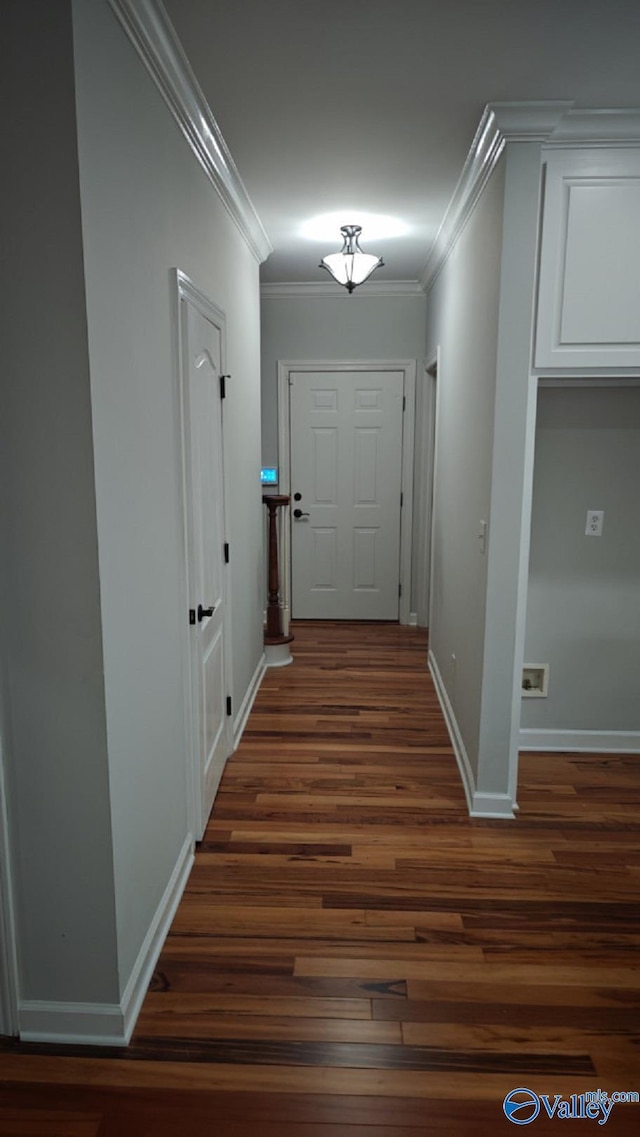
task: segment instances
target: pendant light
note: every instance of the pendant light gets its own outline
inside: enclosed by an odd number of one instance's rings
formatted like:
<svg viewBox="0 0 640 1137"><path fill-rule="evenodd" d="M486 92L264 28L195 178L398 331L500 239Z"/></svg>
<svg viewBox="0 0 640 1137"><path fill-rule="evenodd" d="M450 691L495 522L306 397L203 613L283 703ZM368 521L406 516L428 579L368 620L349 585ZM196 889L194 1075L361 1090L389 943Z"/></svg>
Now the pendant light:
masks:
<svg viewBox="0 0 640 1137"><path fill-rule="evenodd" d="M341 227L340 231L343 236L343 246L341 251L322 258L320 266L326 269L338 283L346 288L349 293L366 280L373 272L377 268L384 265L383 259L370 254L363 253L359 246L358 239L362 230L360 225L346 225Z"/></svg>

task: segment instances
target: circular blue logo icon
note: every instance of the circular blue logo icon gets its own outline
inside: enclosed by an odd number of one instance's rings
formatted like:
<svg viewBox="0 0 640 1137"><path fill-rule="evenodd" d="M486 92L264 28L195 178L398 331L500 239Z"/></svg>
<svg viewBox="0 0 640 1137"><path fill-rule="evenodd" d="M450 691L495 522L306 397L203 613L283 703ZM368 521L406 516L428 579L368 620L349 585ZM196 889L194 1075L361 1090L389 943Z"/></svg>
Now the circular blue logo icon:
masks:
<svg viewBox="0 0 640 1137"><path fill-rule="evenodd" d="M538 1096L531 1090L522 1087L513 1090L504 1098L503 1107L505 1114L512 1123L519 1125L526 1125L532 1122L538 1116L540 1109L540 1102Z"/></svg>

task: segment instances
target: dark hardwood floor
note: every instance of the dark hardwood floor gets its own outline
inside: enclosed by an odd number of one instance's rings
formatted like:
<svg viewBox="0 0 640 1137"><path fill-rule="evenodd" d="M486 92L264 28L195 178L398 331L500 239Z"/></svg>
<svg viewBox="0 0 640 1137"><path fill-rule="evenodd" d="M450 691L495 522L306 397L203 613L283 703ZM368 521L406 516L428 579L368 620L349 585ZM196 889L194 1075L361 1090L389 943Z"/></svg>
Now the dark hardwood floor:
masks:
<svg viewBox="0 0 640 1137"><path fill-rule="evenodd" d="M5 1137L196 1137L420 1137L514 1132L501 1106L506 1093L521 1086L550 1096L640 1090L640 813L640 755L523 755L516 821L469 820L458 771L428 672L424 632L394 625L296 624L293 666L268 671L237 753L230 758L203 842L128 1050L108 1051L7 1044L0 1054L0 1133ZM640 1132L640 1105L616 1104L605 1131L622 1137ZM530 1132L563 1133L563 1117L541 1111ZM569 1133L602 1132L596 1119L571 1120Z"/></svg>

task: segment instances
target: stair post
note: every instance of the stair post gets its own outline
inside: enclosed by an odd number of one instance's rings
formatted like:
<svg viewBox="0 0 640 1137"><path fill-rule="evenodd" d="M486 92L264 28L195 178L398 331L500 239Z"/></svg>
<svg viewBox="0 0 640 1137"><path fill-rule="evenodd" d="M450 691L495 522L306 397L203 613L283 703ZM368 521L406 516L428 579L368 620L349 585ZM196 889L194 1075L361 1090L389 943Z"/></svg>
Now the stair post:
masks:
<svg viewBox="0 0 640 1137"><path fill-rule="evenodd" d="M280 588L278 554L278 532L277 519L278 509L288 505L290 500L289 495L263 495L263 501L268 510L268 603L266 617L266 627L264 639L267 666L282 666L292 662L292 657L289 645L294 639L292 634L283 634L282 613L279 594Z"/></svg>

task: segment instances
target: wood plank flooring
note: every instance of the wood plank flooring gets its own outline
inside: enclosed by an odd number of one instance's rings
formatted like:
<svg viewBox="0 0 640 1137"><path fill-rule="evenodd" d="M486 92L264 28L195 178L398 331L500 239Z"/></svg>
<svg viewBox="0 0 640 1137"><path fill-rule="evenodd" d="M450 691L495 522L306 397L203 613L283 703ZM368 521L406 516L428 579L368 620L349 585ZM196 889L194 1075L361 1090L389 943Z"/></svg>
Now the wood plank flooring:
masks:
<svg viewBox="0 0 640 1137"><path fill-rule="evenodd" d="M229 761L208 827L128 1050L109 1051L7 1044L0 1054L0 1134L63 1137L216 1135L222 1137L409 1137L513 1132L501 1106L506 1093L519 1085L550 1095L640 1089L640 813L640 755L524 755L521 764L518 818L512 822L469 819L453 754L428 672L424 632L392 625L298 623L292 665L267 673L237 753ZM607 1121L607 1134L640 1133L640 1105L617 1104ZM541 1111L531 1132L562 1133L562 1120ZM597 1120L573 1120L570 1132L596 1132Z"/></svg>

